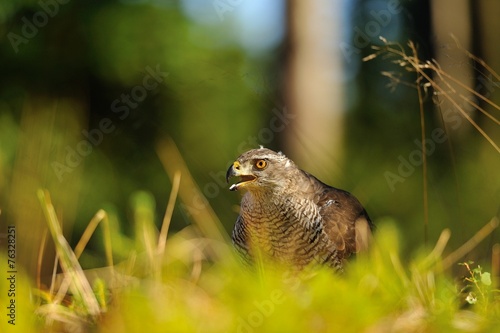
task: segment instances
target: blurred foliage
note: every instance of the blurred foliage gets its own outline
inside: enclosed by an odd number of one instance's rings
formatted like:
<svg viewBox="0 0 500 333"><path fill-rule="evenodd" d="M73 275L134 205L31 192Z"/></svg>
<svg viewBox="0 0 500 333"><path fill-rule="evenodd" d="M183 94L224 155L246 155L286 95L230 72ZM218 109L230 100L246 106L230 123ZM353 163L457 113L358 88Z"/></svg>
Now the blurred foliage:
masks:
<svg viewBox="0 0 500 333"><path fill-rule="evenodd" d="M65 302L59 303L69 285L52 285L50 291L39 290L36 315L24 323L27 332L41 330L48 332L85 331L108 332L200 332L302 332L306 331L323 332L341 331L348 332L495 332L500 324L500 291L493 288L490 276L479 267L465 264L464 278L454 280L443 272L443 251L448 239L445 231L432 251L424 251L409 262L402 262L400 244L401 239L393 220L378 220L379 231L369 252L360 255L349 264L345 275L338 275L328 268L312 267L301 272L263 262L251 268L237 259L229 244L204 237L195 226L189 226L168 238L164 251L157 251L155 224L151 199L148 194L142 192L135 195L134 219L136 246L129 248L128 259L108 271L100 270L87 272L88 281L78 263L64 273L78 276L71 280L69 287L79 289L78 285L94 285L94 295L86 293L88 299L99 299L100 315L92 315L80 297L75 294L65 296ZM66 247L58 247L60 257L74 257L73 251ZM54 210L49 201L41 200L45 211ZM52 236L57 243L64 239L60 231ZM47 218L48 225L56 223L49 214ZM471 300L472 293L480 293L481 297ZM215 256L214 248L226 249Z"/></svg>
<svg viewBox="0 0 500 333"><path fill-rule="evenodd" d="M244 51L226 37L235 25L230 19L208 27L184 16L182 2L113 1L93 2L72 1L50 7L47 11L56 13L37 28L32 38L25 38L26 21L33 23L39 13L45 11L37 2L27 1L23 3L2 3L2 34L0 59L9 65L1 68L0 92L1 124L0 138L2 202L17 201L8 194L17 153L21 149L20 138L35 142L42 140L50 146L50 155L37 162L33 176L57 196L55 188L73 187L74 180L79 183L74 193L78 211L68 216L75 216L75 235L79 235L92 215L107 202L118 205L121 218L125 217L131 193L139 189L148 189L159 199L158 214L163 211L169 191L169 181L155 153L156 140L163 137L172 137L178 144L200 184L214 182L210 175L222 172L235 154L236 148L261 126L261 115L275 107L273 101L262 99L260 75L271 62L265 57L254 60L245 56ZM67 149L78 152L78 144L87 138L83 131L96 133L103 119L110 119L112 131L95 136L97 144L92 144L91 153L84 156L75 168L56 177L53 162L64 163L68 156ZM49 127L42 138L22 127L22 119L30 113L40 114L42 105L57 111L44 117ZM77 128L71 129L52 125L62 112L80 120ZM217 210L225 213L224 219L233 219L233 212L226 208L231 205L220 197L213 203ZM172 228L177 230L189 223L188 217L177 209ZM76 107L61 107L61 100L70 100ZM141 96L145 83L156 86ZM160 76L160 81L151 79L144 81L153 72ZM24 188L26 195L33 195L36 188ZM23 39L22 43L13 42L12 33ZM73 221L65 220L65 224L69 231ZM63 205L66 212L75 210ZM224 191L217 182L218 192ZM35 104L29 110L26 104ZM250 142L244 148L254 147Z"/></svg>
<svg viewBox="0 0 500 333"><path fill-rule="evenodd" d="M257 55L249 53L234 41L234 32L239 27L233 9L220 21L213 6L208 6L205 15L215 19L204 23L188 15L184 1L70 1L50 8L55 12L24 42L14 45L12 33L22 37L27 25L44 9L37 0L3 1L0 5L0 92L0 199L3 221L16 220L25 227L19 234L23 244L39 246L31 237L40 237L43 224L35 192L43 186L52 192L68 241L74 245L96 212L103 207L108 212L114 246L123 261L134 242L130 198L137 190L147 190L155 200L153 215L162 217L172 185L157 154L157 144L169 136L177 145L196 182L227 230L233 227L239 197L225 190L223 175L227 166L243 150L261 144L288 152L279 132L265 142L257 135L286 104L282 97L286 42ZM401 253L405 259L424 244L421 166L392 191L383 175L385 171L397 172L399 157L406 158L417 148L414 141L421 138L417 96L414 88L399 84L393 92L380 71L398 70L398 66L383 58L363 64L360 58L373 51L367 46L356 59L349 59L352 67L346 83L348 94L346 154L339 173L332 172L332 185L352 191L363 203L373 219L387 218L396 220L401 233ZM498 213L500 198L500 161L498 154L475 131L467 129L465 133L439 145L429 159L429 244L435 243L444 227L452 230L451 246L455 249ZM366 293L358 286L372 278L359 276L350 282L320 272L302 294L273 277L261 286L251 283L256 277L251 274L233 272L219 288L237 289L237 280L248 281L248 295L257 289L263 298L276 287L286 295L286 306L276 308L276 315L286 319L313 304L318 313L308 310L298 327L310 330L328 323L326 304L340 311L343 305L328 301L341 296L355 315L359 310L367 316L355 323L361 327L369 327L391 309L399 311L394 320L408 309L395 298L412 292L403 288L397 276L385 272L375 280L378 287L383 282L394 291L385 305L376 304L374 298L383 292L373 290ZM222 317L239 301L237 291L220 294L221 299L210 297L219 290L212 286L205 289L189 284L187 290L175 290L167 282L161 292L172 293L171 298L157 300L149 307L143 305L157 289L142 285L123 296L123 305L106 319L121 326L119 312L129 307L135 309L142 323L164 327L174 323L193 329L215 312ZM432 54L429 32L426 7L415 1L407 1L397 25L382 32L405 44L408 38L419 42L422 59L429 59ZM86 138L85 132L98 131L96 142L71 170L58 177L53 162L64 163ZM105 265L99 231L81 260L84 268ZM183 300L189 291L197 301L210 303L208 312L191 304L173 311L166 322L158 323L157 309L165 311ZM345 30L365 25L374 1L358 1ZM463 313L454 308L445 313L424 307L425 319L417 318L418 325L434 318L449 329L449 316ZM172 218L171 231L179 231L193 222L189 212L178 203ZM492 245L499 240L495 231L471 258L481 259L487 268ZM428 96L426 114L428 132L442 125ZM213 322L214 328L236 328L238 316ZM240 269L216 265L203 280ZM252 307L252 301L236 309L244 320ZM144 79L152 75L156 71L159 79L146 81L155 88L147 89ZM450 280L446 277L440 277L439 295ZM113 129L106 133L101 130L105 118ZM336 286L323 295L318 291L330 284ZM414 82L415 78L404 72L402 81ZM264 325L269 330L279 321L266 321ZM338 326L350 318L338 316ZM492 95L499 95L495 84ZM377 37L369 42L381 44ZM349 290L356 296L348 298ZM367 313L360 305L366 303Z"/></svg>
<svg viewBox="0 0 500 333"><path fill-rule="evenodd" d="M371 216L382 217L389 216L399 221L405 241L403 253L409 254L425 242L422 165L409 163L411 154L421 149L416 141L421 142L421 123L415 73L407 71L395 57L383 56L361 64L351 61L347 66L348 70L356 69L357 77L352 87L352 103L347 118L347 144L344 173L340 179L341 187L352 189L366 205ZM432 152L427 156L429 217L427 246L435 242L444 228L450 228L452 233L450 244L457 247L464 242L484 224L500 212L500 155L467 120L459 116L455 123L444 123L442 113L450 110L441 110L433 89L428 88L423 97L426 130L425 137L430 138L434 129L443 129L448 139L441 143L436 143ZM418 2L406 1L401 15L395 19L400 20L399 34L394 35L390 42L398 42L406 52L412 52L407 44L410 40L416 44L419 58L422 62L433 60L435 48L456 49L458 45L436 45L432 43L431 22L414 18L430 16L429 1ZM491 101L496 101L500 95L496 82L498 68L493 68L493 75L479 62L471 58L468 63L473 69L470 75L474 89ZM376 1L361 1L354 11L352 26L358 29L373 21L372 6L381 5ZM475 108L470 115L493 139L498 146L500 138L497 123L492 122ZM498 242L498 231L496 231L468 257L485 260L491 256L492 245ZM407 177L391 186L384 175L387 171L397 175L403 159L414 168ZM370 46L362 48L359 58L373 54L372 45L383 46L384 42L377 35L369 38ZM498 119L498 109L477 98L477 102ZM450 89L449 93L456 102L463 107L466 103ZM392 72L400 80L396 83L380 73ZM389 29L382 29L381 36L386 37L390 35ZM439 80L439 73L430 73L435 80ZM483 50L479 47L472 52Z"/></svg>

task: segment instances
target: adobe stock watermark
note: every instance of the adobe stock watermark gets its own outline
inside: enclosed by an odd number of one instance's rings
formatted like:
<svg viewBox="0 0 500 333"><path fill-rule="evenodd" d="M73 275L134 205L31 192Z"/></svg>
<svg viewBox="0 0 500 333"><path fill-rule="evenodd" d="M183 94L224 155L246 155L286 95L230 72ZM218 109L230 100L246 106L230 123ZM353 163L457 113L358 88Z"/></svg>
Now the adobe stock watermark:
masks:
<svg viewBox="0 0 500 333"><path fill-rule="evenodd" d="M240 143L237 148L238 153L240 154L252 148L256 148L260 145L266 145L272 142L276 134L282 132L296 116L295 114L290 113L287 107L283 107L280 111L277 107L272 109L272 116L267 127L261 128L257 134L248 136L245 140ZM202 189L203 195L208 198L212 199L216 197L220 194L221 189L227 189L228 187L225 180L226 170L221 170L217 173L213 172L209 172L209 175L212 181L204 185ZM181 203L180 206L183 211L189 216L202 211L205 205L203 199L200 195L195 195L192 199L191 203Z"/></svg>
<svg viewBox="0 0 500 333"><path fill-rule="evenodd" d="M62 181L65 174L70 173L81 164L84 158L91 154L94 148L102 143L105 135L113 132L116 128L115 124L112 119L105 117L100 120L97 127L87 130L82 130L83 139L77 143L75 147L66 146L65 149L66 154L63 162L55 161L50 164L59 181ZM144 69L147 73L142 80L142 84L137 85L132 88L129 93L123 93L111 103L110 108L111 112L117 115L119 120L123 121L129 116L131 109L135 109L147 98L148 94L156 89L165 79L170 73L160 71L160 65L156 65L154 69L148 66Z"/></svg>
<svg viewBox="0 0 500 333"><path fill-rule="evenodd" d="M431 155L435 152L437 144L442 144L448 140L448 136L442 128L438 127L431 131L430 138L425 138L423 142L417 139L414 142L417 148L410 152L406 158L402 155L397 156L399 163L397 169L397 173L386 171L383 174L391 191L394 192L396 184L402 183L414 173L417 167L421 166L423 162L423 148L425 145L426 157ZM492 74L487 75L489 76L479 75L477 78L477 84L474 91L481 91L486 88L483 98L489 98L496 88L500 86L499 82L494 82ZM447 124L449 129L456 130L463 124L465 118L451 108L449 108L443 111L443 121ZM475 109L473 105L463 100L460 106L464 111L468 113Z"/></svg>
<svg viewBox="0 0 500 333"><path fill-rule="evenodd" d="M353 36L352 43L340 42L339 47L347 62L350 63L353 55L360 55L362 49L363 49L371 44L371 39L378 39L381 35L382 29L386 27L391 23L393 16L399 14L403 9L403 7L400 0L388 0L386 9L377 10L372 10L369 12L370 20L365 23L363 27L355 26L353 30Z"/></svg>
<svg viewBox="0 0 500 333"><path fill-rule="evenodd" d="M19 52L19 45L26 44L38 34L40 29L46 26L51 18L55 17L59 12L61 5L67 4L70 0L40 0L38 3L40 9L33 14L31 18L24 16L21 19L23 24L21 28L21 35L12 32L8 32L7 36L16 54Z"/></svg>
<svg viewBox="0 0 500 333"><path fill-rule="evenodd" d="M286 295L282 289L276 288L271 291L269 297L263 300L256 300L253 302L254 310L244 317L239 316L237 320L238 324L236 330L237 333L248 333L259 332L258 328L262 326L265 320L273 315L277 306L283 303L286 299ZM284 272L282 277L284 285L291 291L296 291L300 286L302 281L290 271Z"/></svg>
<svg viewBox="0 0 500 333"><path fill-rule="evenodd" d="M213 7L217 14L221 22L222 20L223 22L225 13L230 12L234 11L233 10L244 2L244 0L214 0L212 3Z"/></svg>
<svg viewBox="0 0 500 333"><path fill-rule="evenodd" d="M415 168L423 164L423 149L425 146L425 154L428 156L434 153L437 144L441 144L447 140L447 136L443 129L439 128L435 128L431 133L431 138L425 138L423 142L417 139L413 141L417 147L406 158L401 155L398 156L398 161L400 162L397 169L398 173L396 174L389 171L384 172L384 176L391 191L395 192L395 184L403 182L415 172Z"/></svg>

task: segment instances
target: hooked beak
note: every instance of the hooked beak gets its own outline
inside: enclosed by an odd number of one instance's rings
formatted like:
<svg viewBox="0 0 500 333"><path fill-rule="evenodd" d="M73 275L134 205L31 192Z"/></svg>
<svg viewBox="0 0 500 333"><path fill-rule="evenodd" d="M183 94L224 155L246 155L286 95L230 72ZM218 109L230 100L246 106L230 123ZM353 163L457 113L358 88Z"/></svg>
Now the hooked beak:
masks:
<svg viewBox="0 0 500 333"><path fill-rule="evenodd" d="M239 187L244 185L255 180L257 178L256 177L244 171L241 165L238 161L235 161L229 168L226 173L226 182L229 183L229 179L234 176L239 177L240 177L240 181L236 183L231 185L228 189L232 191L238 190Z"/></svg>

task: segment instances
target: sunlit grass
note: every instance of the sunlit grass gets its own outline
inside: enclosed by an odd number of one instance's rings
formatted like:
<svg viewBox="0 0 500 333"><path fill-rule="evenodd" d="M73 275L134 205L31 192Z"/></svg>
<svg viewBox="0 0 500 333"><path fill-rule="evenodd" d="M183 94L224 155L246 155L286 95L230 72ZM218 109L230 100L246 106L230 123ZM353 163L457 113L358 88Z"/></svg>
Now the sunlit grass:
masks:
<svg viewBox="0 0 500 333"><path fill-rule="evenodd" d="M500 154L500 148L496 136L488 133L488 125L493 124L494 127L500 125L500 121L494 113L500 111L500 106L488 97L490 92L483 93L476 87L469 86L456 77L455 73L443 69L435 59L422 59L419 54L418 45L410 39L406 46L396 42L391 42L379 35L383 46L372 46L373 53L365 57L362 61L368 61L378 58L382 58L388 63L395 64L399 69L395 71L382 71L381 74L389 79L388 87L393 90L400 85L410 86L416 90L419 106L420 130L420 139L422 143L426 142L428 132L426 128L430 118L436 117L436 110L446 139L455 128L464 120L472 126L490 146L494 149L495 153ZM433 153L427 149L427 144L422 144L421 149L422 190L424 239L427 246L429 235L429 192L428 188L429 174L428 156ZM458 47L469 59L476 69L476 81L487 82L489 90L498 85L499 74L483 60L463 48L455 37L451 36L455 41ZM456 173L456 158L452 142L448 139L448 148L454 171ZM425 105L428 100L432 100L433 107L426 109ZM459 192L459 180L455 178L455 187ZM411 73L415 76L409 80L404 73ZM470 249L465 246L459 250L467 253ZM448 108L440 107L445 102L452 106ZM451 114L458 123L451 124ZM478 116L485 116L484 121L479 120ZM478 243L472 239L474 246ZM432 151L436 144L432 143ZM483 108L480 104L484 104Z"/></svg>
<svg viewBox="0 0 500 333"><path fill-rule="evenodd" d="M395 87L399 84L405 84L410 85L416 88L421 108L421 117L422 125L425 125L423 110L423 96L432 90L433 94L449 102L454 106L454 110L467 120L496 151L500 154L500 148L493 138L487 134L483 127L475 121L467 111L466 108L472 106L474 110L486 116L488 120L499 126L500 122L494 115L478 105L474 100L475 98L485 103L494 110L500 111L500 106L479 92L459 81L453 74L443 70L439 64L434 60L427 60L419 58L416 44L412 41L407 42L411 52L406 52L402 45L396 43L392 43L381 37L385 45L384 47L374 47L375 52L362 60L367 61L380 56L388 56L393 58L393 62L408 72L412 72L416 73L416 78L414 83L403 82L400 78L400 73L388 72L381 73L391 79L391 86ZM485 69L485 73L480 72L481 76L488 79L488 75L498 81L500 77L496 72L481 59L467 51L463 50L470 59L481 64ZM471 97L464 96L458 92L456 87L459 87L470 93ZM442 120L445 126L446 121ZM421 129L425 131L425 126ZM497 84L492 81L491 84Z"/></svg>
<svg viewBox="0 0 500 333"><path fill-rule="evenodd" d="M385 220L380 221L373 246L369 252L352 260L343 275L338 275L326 268L316 268L297 273L285 267L277 267L263 263L256 269L247 267L235 258L231 245L224 241L209 239L193 225L188 227L165 240L165 229L161 233L155 225L153 197L143 192L136 193L132 201L134 222L136 229L134 246L129 249L129 258L119 264L94 271L83 271L77 261L75 253L64 240L47 193L40 191L39 195L64 273L57 286L35 292L39 301L36 313L40 329L49 332L69 331L124 332L421 332L494 332L500 325L500 296L491 275L475 265L466 263L467 269L463 278L453 279L442 266L449 260L443 253L451 233L444 231L433 249L422 252L409 262L403 262L400 256L400 237L393 221ZM112 237L104 237L105 248L113 249ZM164 224L169 222L171 208L167 208ZM94 219L88 226L94 231L96 224ZM214 256L213 247L221 249ZM105 212L100 212L97 216L103 219Z"/></svg>

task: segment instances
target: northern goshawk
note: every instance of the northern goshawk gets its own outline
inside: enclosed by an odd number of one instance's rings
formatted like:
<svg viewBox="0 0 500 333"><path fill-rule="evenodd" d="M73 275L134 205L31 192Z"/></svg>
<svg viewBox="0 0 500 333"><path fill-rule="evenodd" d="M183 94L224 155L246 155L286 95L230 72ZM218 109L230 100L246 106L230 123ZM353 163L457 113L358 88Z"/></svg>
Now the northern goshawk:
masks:
<svg viewBox="0 0 500 333"><path fill-rule="evenodd" d="M233 230L232 237L233 243L246 259L251 261L257 256L262 256L286 265L298 268L316 264L325 264L342 271L344 260L352 254L365 249L368 245L373 225L367 213L359 201L349 192L326 185L310 174L301 170L283 154L262 147L244 153L227 169L226 180L234 176L240 177L240 181L230 186L230 190L246 190L241 201L240 212Z"/></svg>

